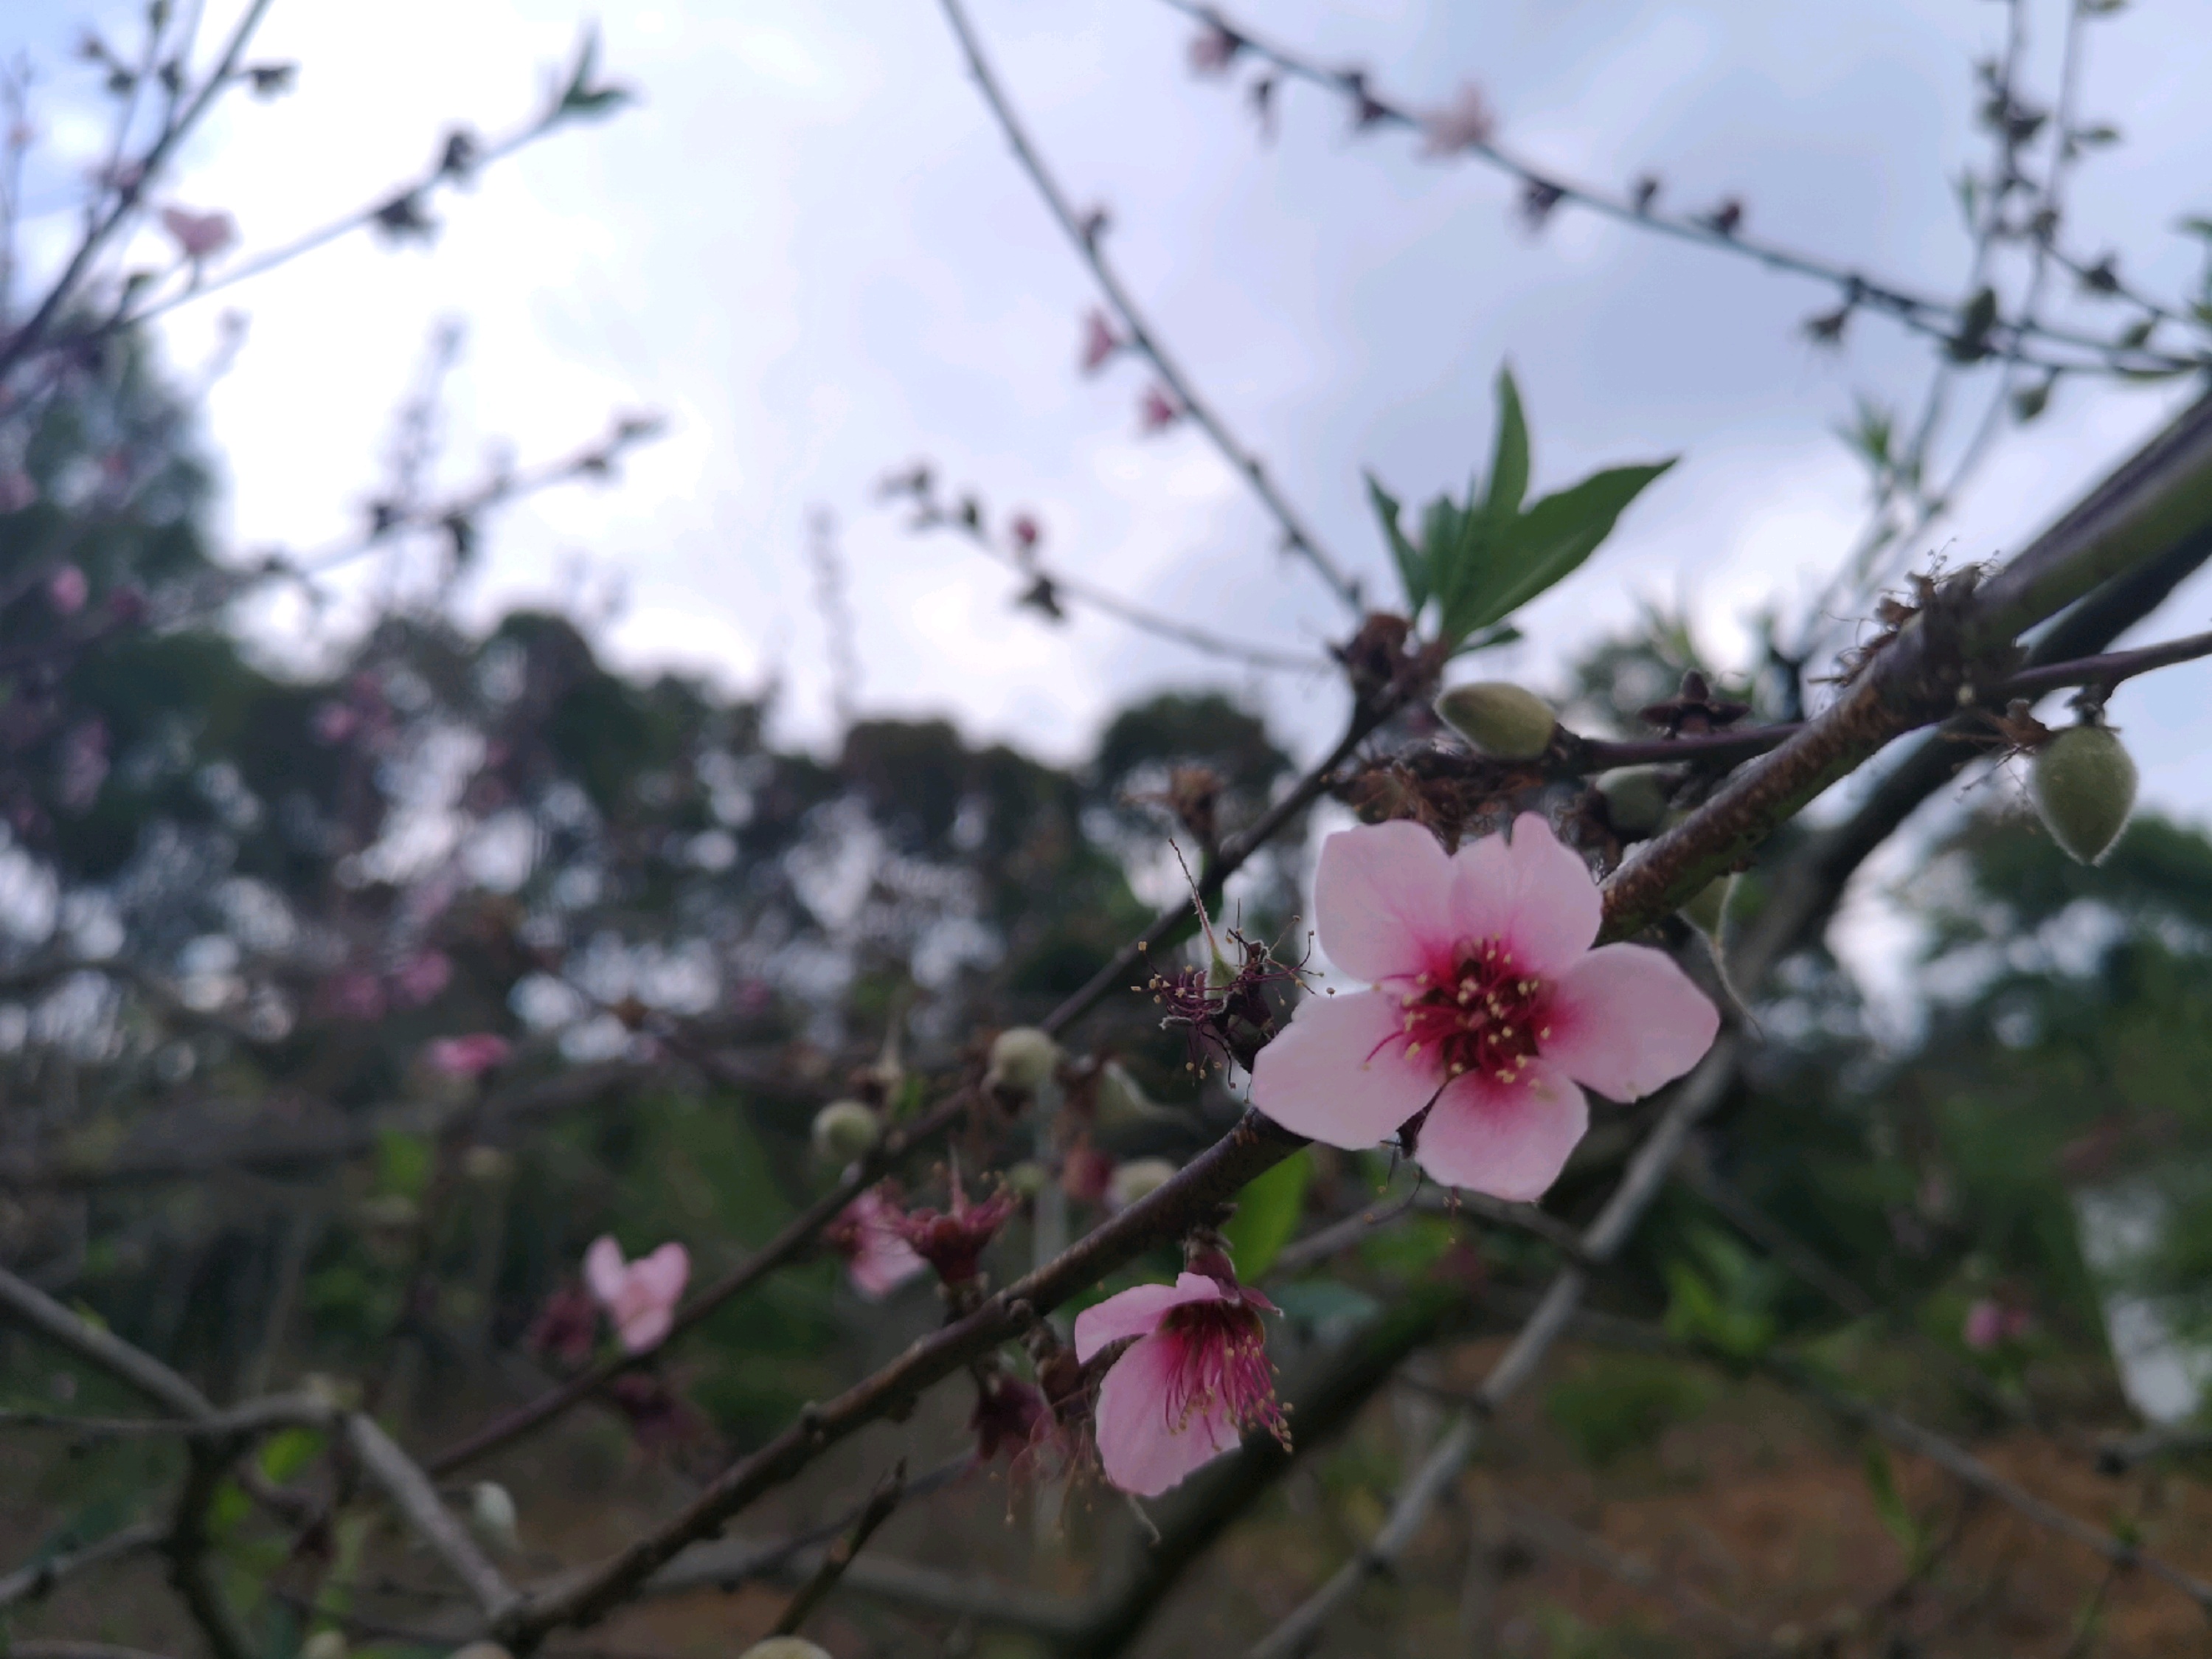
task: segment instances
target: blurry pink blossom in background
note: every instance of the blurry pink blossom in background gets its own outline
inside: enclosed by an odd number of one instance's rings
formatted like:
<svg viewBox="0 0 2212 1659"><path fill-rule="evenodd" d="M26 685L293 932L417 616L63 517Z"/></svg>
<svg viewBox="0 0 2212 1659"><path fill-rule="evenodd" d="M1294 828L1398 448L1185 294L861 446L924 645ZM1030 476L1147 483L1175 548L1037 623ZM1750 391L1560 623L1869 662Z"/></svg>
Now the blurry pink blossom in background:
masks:
<svg viewBox="0 0 2212 1659"><path fill-rule="evenodd" d="M199 263L222 252L236 242L238 233L232 216L219 210L199 213L172 205L161 210L161 222L188 260Z"/></svg>
<svg viewBox="0 0 2212 1659"><path fill-rule="evenodd" d="M907 1240L903 1229L904 1215L878 1186L860 1193L825 1233L824 1237L845 1255L851 1284L866 1298L878 1301L925 1269L927 1264Z"/></svg>
<svg viewBox="0 0 2212 1659"><path fill-rule="evenodd" d="M1094 1424L1104 1475L1116 1487L1142 1497L1158 1496L1218 1455L1235 1449L1247 1427L1265 1427L1287 1444L1288 1429L1274 1394L1260 1313L1277 1311L1265 1296L1238 1285L1224 1259L1218 1273L1183 1271L1173 1285L1153 1284L1134 1286L1078 1314L1073 1330L1077 1358L1086 1364L1109 1344L1126 1338L1138 1339L1111 1366L1100 1387Z"/></svg>
<svg viewBox="0 0 2212 1659"><path fill-rule="evenodd" d="M1966 1346L1978 1352L1990 1352L2008 1343L2021 1340L2033 1327L2033 1318L2026 1310L1990 1298L1983 1298L1972 1304L1964 1321L1963 1339Z"/></svg>
<svg viewBox="0 0 2212 1659"><path fill-rule="evenodd" d="M611 1236L601 1236L588 1247L584 1263L585 1279L594 1299L607 1312L627 1352L641 1353L659 1345L667 1336L690 1268L688 1250L679 1243L669 1242L634 1262L625 1262L617 1242Z"/></svg>
<svg viewBox="0 0 2212 1659"><path fill-rule="evenodd" d="M494 1033L477 1033L434 1040L424 1048L426 1061L434 1072L450 1077L475 1078L507 1060L513 1050L507 1040Z"/></svg>
<svg viewBox="0 0 2212 1659"><path fill-rule="evenodd" d="M82 569L75 564L67 564L54 572L46 582L46 596L51 608L58 615L65 617L75 615L82 609L89 595L89 583Z"/></svg>
<svg viewBox="0 0 2212 1659"><path fill-rule="evenodd" d="M1352 994L1305 996L1284 1033L1260 1052L1253 1071L1252 1103L1289 1130L1348 1150L1376 1145L1422 1115L1413 1144L1417 1161L1437 1181L1512 1200L1534 1200L1550 1187L1589 1125L1584 1086L1617 1101L1634 1101L1687 1072L1709 1049L1719 1028L1717 1010L1668 956L1650 947L1616 943L1592 949L1601 918L1601 899L1588 867L1539 815L1523 814L1511 833L1471 841L1449 855L1425 827L1402 820L1340 831L1323 843L1315 888L1318 941L1333 964L1374 988Z"/></svg>
<svg viewBox="0 0 2212 1659"><path fill-rule="evenodd" d="M421 1007L435 1000L450 985L453 972L451 960L442 951L429 950L417 952L408 957L392 975L390 981L397 1001L406 1007Z"/></svg>

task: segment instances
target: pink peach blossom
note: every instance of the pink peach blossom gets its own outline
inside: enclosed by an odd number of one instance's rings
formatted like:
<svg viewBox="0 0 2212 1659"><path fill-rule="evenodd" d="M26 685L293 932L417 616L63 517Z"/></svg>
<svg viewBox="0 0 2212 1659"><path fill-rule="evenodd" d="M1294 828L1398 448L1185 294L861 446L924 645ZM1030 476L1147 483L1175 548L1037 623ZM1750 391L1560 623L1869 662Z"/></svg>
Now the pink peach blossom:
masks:
<svg viewBox="0 0 2212 1659"><path fill-rule="evenodd" d="M237 240L237 228L230 215L221 210L198 212L171 205L161 210L161 222L188 260L198 263L224 251Z"/></svg>
<svg viewBox="0 0 2212 1659"><path fill-rule="evenodd" d="M1333 835L1322 847L1315 892L1319 943L1336 967L1374 988L1354 994L1308 995L1283 1033L1260 1053L1253 1072L1252 1102L1285 1128L1339 1147L1360 1148L1386 1139L1426 1110L1413 1139L1417 1160L1435 1180L1512 1200L1534 1200L1551 1185L1589 1125L1584 1086L1618 1101L1633 1101L1690 1070L1711 1046L1719 1022L1713 1005L1662 951L1621 943L1591 948L1601 922L1601 896L1581 857L1559 842L1542 817L1520 817L1510 836L1478 839L1449 856L1425 828L1400 820Z"/></svg>
<svg viewBox="0 0 2212 1659"><path fill-rule="evenodd" d="M928 1266L907 1239L903 1229L904 1215L878 1186L860 1193L824 1233L825 1239L845 1255L850 1281L860 1294L871 1301L883 1298Z"/></svg>
<svg viewBox="0 0 2212 1659"><path fill-rule="evenodd" d="M1265 1427L1287 1444L1287 1425L1275 1399L1260 1313L1277 1310L1260 1292L1237 1285L1224 1258L1213 1273L1183 1271L1173 1285L1150 1284L1127 1290L1078 1314L1073 1330L1076 1358L1085 1364L1114 1341L1137 1339L1113 1364L1099 1389L1094 1431L1103 1471L1113 1486L1141 1497L1158 1496L1218 1455L1236 1449L1245 1428Z"/></svg>
<svg viewBox="0 0 2212 1659"><path fill-rule="evenodd" d="M450 1077L474 1078L505 1062L512 1053L511 1044L504 1038L494 1033L477 1033L434 1040L424 1049L427 1062L433 1071Z"/></svg>
<svg viewBox="0 0 2212 1659"><path fill-rule="evenodd" d="M690 1268L688 1251L680 1243L670 1242L633 1262L625 1263L619 1245L611 1236L601 1236L588 1248L584 1262L585 1279L592 1296L613 1322L624 1349L632 1354L641 1353L659 1345L667 1336Z"/></svg>
<svg viewBox="0 0 2212 1659"><path fill-rule="evenodd" d="M1990 1352L2025 1337L2033 1322L2027 1310L1989 1297L1975 1301L1966 1316L1962 1334L1966 1346L1978 1352Z"/></svg>
<svg viewBox="0 0 2212 1659"><path fill-rule="evenodd" d="M47 578L46 595L49 605L57 615L66 617L75 615L82 609L89 595L89 582L82 568L75 564L64 564Z"/></svg>
<svg viewBox="0 0 2212 1659"><path fill-rule="evenodd" d="M411 954L392 975L390 981L395 999L404 1006L421 1007L435 1000L449 985L454 974L451 959L440 951L428 950Z"/></svg>

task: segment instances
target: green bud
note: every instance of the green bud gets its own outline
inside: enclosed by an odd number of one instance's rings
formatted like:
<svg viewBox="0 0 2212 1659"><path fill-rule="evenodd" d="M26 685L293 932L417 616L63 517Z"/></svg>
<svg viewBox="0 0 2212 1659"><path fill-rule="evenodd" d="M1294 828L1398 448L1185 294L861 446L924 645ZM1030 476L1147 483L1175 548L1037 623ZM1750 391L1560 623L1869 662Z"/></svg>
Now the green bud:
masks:
<svg viewBox="0 0 2212 1659"><path fill-rule="evenodd" d="M345 1637L338 1630L327 1628L313 1633L301 1646L299 1651L301 1659L348 1659L349 1647Z"/></svg>
<svg viewBox="0 0 2212 1659"><path fill-rule="evenodd" d="M780 1636L768 1638L746 1650L739 1659L831 1659L831 1656L817 1644L797 1637Z"/></svg>
<svg viewBox="0 0 2212 1659"><path fill-rule="evenodd" d="M811 1144L816 1154L826 1163L841 1168L860 1158L875 1146L882 1133L882 1120L874 1109L858 1100L841 1099L826 1104L815 1116L811 1129Z"/></svg>
<svg viewBox="0 0 2212 1659"><path fill-rule="evenodd" d="M2030 778L2031 794L2040 817L2057 843L2079 863L2096 864L2118 838L2130 814L2137 789L2138 770L2116 733L2103 725L2083 725L2060 731L2035 751Z"/></svg>
<svg viewBox="0 0 2212 1659"><path fill-rule="evenodd" d="M1006 1187L1020 1197L1033 1199L1043 1192L1052 1181L1051 1172L1036 1160L1022 1160L1005 1171L1004 1177Z"/></svg>
<svg viewBox="0 0 2212 1659"><path fill-rule="evenodd" d="M1122 1163L1115 1168L1109 1181L1108 1195L1111 1206L1118 1211L1139 1201L1163 1186L1177 1173L1178 1166L1164 1158L1143 1158Z"/></svg>
<svg viewBox="0 0 2212 1659"><path fill-rule="evenodd" d="M520 1553L517 1507L508 1490L498 1483L486 1480L476 1483L471 1490L471 1522L478 1534L503 1553Z"/></svg>
<svg viewBox="0 0 2212 1659"><path fill-rule="evenodd" d="M1109 1133L1132 1129L1175 1115L1151 1100L1135 1079L1119 1062L1108 1061L1102 1069L1096 1099L1096 1121L1101 1129Z"/></svg>
<svg viewBox="0 0 2212 1659"><path fill-rule="evenodd" d="M1023 1095L1031 1094L1054 1074L1060 1057L1060 1048L1049 1036L1036 1028L1019 1027L1002 1031L992 1045L985 1083L990 1088Z"/></svg>
<svg viewBox="0 0 2212 1659"><path fill-rule="evenodd" d="M1709 937L1717 937L1723 921L1735 878L1731 875L1724 875L1712 880L1686 903L1680 907L1680 914Z"/></svg>
<svg viewBox="0 0 2212 1659"><path fill-rule="evenodd" d="M1600 781L1599 788L1606 799L1610 822L1624 839L1632 841L1649 838L1661 830L1668 814L1668 792L1656 774L1650 769L1636 769L1613 772Z"/></svg>
<svg viewBox="0 0 2212 1659"><path fill-rule="evenodd" d="M1558 723L1553 711L1540 697L1510 682L1477 682L1449 689L1436 699L1436 714L1486 757L1510 761L1529 761L1545 753Z"/></svg>

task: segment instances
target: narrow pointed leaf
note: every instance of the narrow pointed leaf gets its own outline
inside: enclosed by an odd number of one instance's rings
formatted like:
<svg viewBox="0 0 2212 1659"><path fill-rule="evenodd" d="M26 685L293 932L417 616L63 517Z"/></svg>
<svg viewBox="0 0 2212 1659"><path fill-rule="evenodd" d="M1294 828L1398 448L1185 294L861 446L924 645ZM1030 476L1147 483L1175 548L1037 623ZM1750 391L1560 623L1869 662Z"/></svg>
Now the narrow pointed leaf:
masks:
<svg viewBox="0 0 2212 1659"><path fill-rule="evenodd" d="M1526 495L1530 470L1529 440L1520 397L1510 368L1501 368L1497 381L1498 428L1485 510L1495 520L1503 520L1518 514Z"/></svg>
<svg viewBox="0 0 2212 1659"><path fill-rule="evenodd" d="M1427 563L1423 553L1407 540L1400 525L1401 503L1386 491L1371 473L1365 475L1370 501L1383 530L1406 592L1407 615L1417 616L1430 597L1431 588Z"/></svg>

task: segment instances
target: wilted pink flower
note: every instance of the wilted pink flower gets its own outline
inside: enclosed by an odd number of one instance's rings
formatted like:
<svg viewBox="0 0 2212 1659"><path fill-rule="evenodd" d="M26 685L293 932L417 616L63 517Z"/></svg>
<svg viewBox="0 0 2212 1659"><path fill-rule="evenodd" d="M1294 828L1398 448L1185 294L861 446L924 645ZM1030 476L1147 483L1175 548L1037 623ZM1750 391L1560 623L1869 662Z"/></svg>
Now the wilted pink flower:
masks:
<svg viewBox="0 0 2212 1659"><path fill-rule="evenodd" d="M237 240L237 228L230 215L220 210L198 213L173 205L161 210L161 222L188 260L198 263L222 252Z"/></svg>
<svg viewBox="0 0 2212 1659"><path fill-rule="evenodd" d="M451 982L453 973L451 959L440 951L428 950L414 953L392 974L391 982L396 1000L404 1006L420 1007L438 998ZM504 1042L501 1057L504 1058Z"/></svg>
<svg viewBox="0 0 2212 1659"><path fill-rule="evenodd" d="M431 1070L446 1076L473 1079L507 1061L513 1050L507 1040L494 1033L482 1032L433 1040L424 1049L425 1059Z"/></svg>
<svg viewBox="0 0 2212 1659"><path fill-rule="evenodd" d="M1094 1422L1103 1474L1114 1486L1139 1496L1156 1497L1216 1456L1236 1449L1245 1429L1263 1426L1287 1445L1289 1431L1274 1395L1260 1313L1277 1311L1264 1295L1237 1285L1225 1260L1216 1258L1214 1273L1184 1271L1174 1285L1137 1285L1077 1315L1073 1333L1077 1358L1086 1363L1112 1342L1132 1337L1138 1339L1112 1365L1100 1388Z"/></svg>
<svg viewBox="0 0 2212 1659"><path fill-rule="evenodd" d="M571 1284L554 1292L532 1324L525 1340L529 1350L572 1366L580 1364L590 1358L597 1328L598 1310L588 1293Z"/></svg>
<svg viewBox="0 0 2212 1659"><path fill-rule="evenodd" d="M1215 76L1226 72L1244 45L1243 40L1216 20L1207 21L1188 46L1188 61L1194 72L1202 76Z"/></svg>
<svg viewBox="0 0 2212 1659"><path fill-rule="evenodd" d="M607 1312L626 1351L635 1355L653 1348L667 1336L690 1268L688 1252L682 1243L670 1241L635 1261L625 1263L619 1244L611 1236L602 1236L589 1246L584 1261L585 1279L594 1299Z"/></svg>
<svg viewBox="0 0 2212 1659"><path fill-rule="evenodd" d="M1103 311L1094 308L1085 317L1080 366L1085 374L1095 374L1103 367L1122 346L1122 343Z"/></svg>
<svg viewBox="0 0 2212 1659"><path fill-rule="evenodd" d="M902 1214L880 1187L872 1187L862 1192L824 1232L824 1239L845 1255L851 1283L860 1294L870 1300L879 1300L926 1268L927 1264L908 1243L901 1227Z"/></svg>
<svg viewBox="0 0 2212 1659"><path fill-rule="evenodd" d="M1423 155L1442 156L1486 145L1494 135L1496 124L1493 112L1480 88L1471 82L1462 83L1450 103L1422 117L1420 125L1424 135Z"/></svg>
<svg viewBox="0 0 2212 1659"><path fill-rule="evenodd" d="M1584 1085L1615 1100L1633 1101L1688 1071L1711 1047L1719 1023L1715 1007L1663 952L1624 943L1590 948L1601 922L1601 898L1589 870L1536 814L1519 817L1510 836L1483 837L1449 856L1425 828L1400 820L1333 835L1322 846L1315 892L1319 942L1333 963L1375 988L1355 994L1305 997L1287 1029L1260 1053L1253 1073L1253 1103L1290 1130L1349 1149L1376 1144L1427 1109L1414 1141L1417 1160L1437 1181L1512 1200L1534 1200L1550 1186L1588 1126Z"/></svg>
<svg viewBox="0 0 2212 1659"><path fill-rule="evenodd" d="M1139 400L1140 425L1143 431L1148 434L1162 430L1174 424L1181 416L1183 411L1181 405L1162 387L1156 384L1146 387Z"/></svg>
<svg viewBox="0 0 2212 1659"><path fill-rule="evenodd" d="M1018 1203L1018 1194L1005 1188L979 1203L969 1203L956 1171L951 1179L950 1205L945 1212L919 1208L898 1218L894 1224L914 1252L935 1268L946 1285L963 1285L979 1275L981 1256Z"/></svg>
<svg viewBox="0 0 2212 1659"><path fill-rule="evenodd" d="M83 608L90 592L88 581L82 569L75 564L67 564L54 572L48 579L46 588L48 603L56 614L65 617L75 615Z"/></svg>
<svg viewBox="0 0 2212 1659"><path fill-rule="evenodd" d="M975 1437L977 1458L988 1463L1006 1450L1018 1462L1051 1429L1053 1416L1041 1392L1028 1383L994 1370L977 1377L977 1398L969 1425Z"/></svg>
<svg viewBox="0 0 2212 1659"><path fill-rule="evenodd" d="M2033 1325L2032 1317L2025 1309L1992 1298L1977 1300L1966 1313L1962 1334L1966 1346L1978 1352L1990 1352L2025 1337Z"/></svg>

